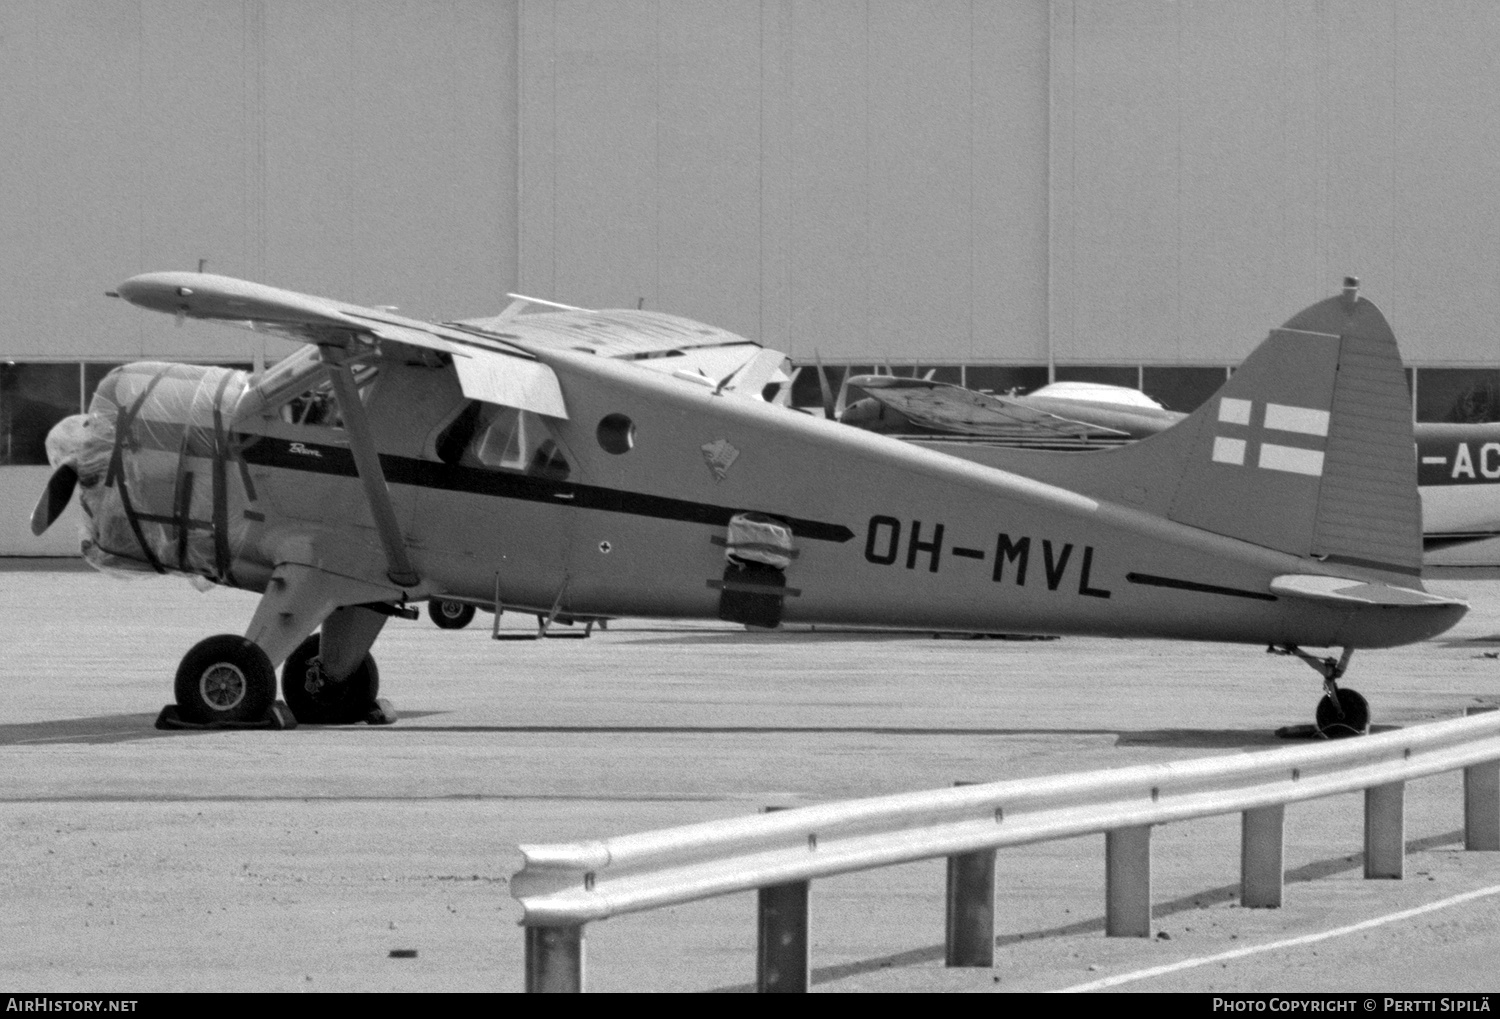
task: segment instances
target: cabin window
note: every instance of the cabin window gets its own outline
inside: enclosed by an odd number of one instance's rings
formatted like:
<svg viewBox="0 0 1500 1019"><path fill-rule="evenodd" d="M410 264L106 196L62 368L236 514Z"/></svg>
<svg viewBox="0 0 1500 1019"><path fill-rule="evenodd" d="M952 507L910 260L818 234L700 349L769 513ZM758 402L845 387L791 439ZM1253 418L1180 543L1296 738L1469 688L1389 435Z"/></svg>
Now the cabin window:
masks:
<svg viewBox="0 0 1500 1019"><path fill-rule="evenodd" d="M610 454L621 455L631 450L634 444L635 426L630 418L622 414L612 413L600 420L596 433L600 446Z"/></svg>
<svg viewBox="0 0 1500 1019"><path fill-rule="evenodd" d="M444 462L456 465L522 472L561 481L570 474L570 465L541 417L533 413L471 400L439 437L436 444L437 457Z"/></svg>

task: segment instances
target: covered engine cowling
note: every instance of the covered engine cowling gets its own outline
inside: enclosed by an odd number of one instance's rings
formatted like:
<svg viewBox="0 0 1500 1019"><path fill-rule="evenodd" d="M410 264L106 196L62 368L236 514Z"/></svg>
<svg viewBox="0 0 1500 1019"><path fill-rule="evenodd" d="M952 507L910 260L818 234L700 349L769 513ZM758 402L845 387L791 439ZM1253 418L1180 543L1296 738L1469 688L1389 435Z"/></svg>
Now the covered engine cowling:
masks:
<svg viewBox="0 0 1500 1019"><path fill-rule="evenodd" d="M103 570L134 572L180 572L226 581L249 528L246 488L230 442L229 425L249 379L246 372L219 367L144 362L118 367L102 380L91 401L88 414L59 423L49 435L49 454L55 466L68 463L78 472L79 498L85 517L82 551L86 561Z"/></svg>

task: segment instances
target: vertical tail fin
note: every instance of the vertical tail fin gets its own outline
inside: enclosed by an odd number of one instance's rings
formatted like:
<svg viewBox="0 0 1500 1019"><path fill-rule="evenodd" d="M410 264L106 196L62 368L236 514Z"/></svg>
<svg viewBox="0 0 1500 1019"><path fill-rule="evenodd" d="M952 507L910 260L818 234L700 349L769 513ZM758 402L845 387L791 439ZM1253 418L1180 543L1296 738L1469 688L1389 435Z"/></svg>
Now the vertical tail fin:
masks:
<svg viewBox="0 0 1500 1019"><path fill-rule="evenodd" d="M1422 566L1421 521L1410 398L1395 337L1378 307L1357 295L1357 281L1348 280L1343 294L1308 307L1271 334L1207 403L1170 429L1131 445L1087 455L936 442L922 443L947 453L1127 505L1188 525L1304 557L1399 576L1409 585Z"/></svg>
<svg viewBox="0 0 1500 1019"><path fill-rule="evenodd" d="M1357 295L1357 281L1349 280L1341 296L1324 300L1296 315L1259 346L1212 399L1178 427L1197 429L1166 515L1176 521L1301 556L1407 576L1421 574L1421 523L1409 392L1394 334L1378 307Z"/></svg>

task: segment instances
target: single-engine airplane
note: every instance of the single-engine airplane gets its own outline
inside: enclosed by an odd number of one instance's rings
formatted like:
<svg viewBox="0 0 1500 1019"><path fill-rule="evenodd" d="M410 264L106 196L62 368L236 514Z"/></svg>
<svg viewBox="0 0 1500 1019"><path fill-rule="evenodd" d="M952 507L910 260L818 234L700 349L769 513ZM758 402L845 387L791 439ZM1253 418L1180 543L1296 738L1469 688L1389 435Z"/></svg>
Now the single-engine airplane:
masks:
<svg viewBox="0 0 1500 1019"><path fill-rule="evenodd" d="M1271 334L1209 403L1170 429L1102 456L1086 476L1076 455L1029 453L1052 463L1032 476L963 460L769 404L759 397L784 357L697 322L646 311L531 310L520 301L495 318L434 325L367 308L211 274L161 271L125 280L116 295L165 314L246 324L308 343L265 375L181 364L128 364L103 379L85 416L60 423L48 439L55 471L32 517L41 534L78 488L86 516L85 557L99 567L178 573L263 593L245 634L211 636L186 652L174 688L183 717L210 722L261 718L274 701L277 664L287 705L304 723L364 720L378 684L371 648L386 620L415 600L447 595L576 616L706 617L772 627L783 621L964 631L1156 637L1264 644L1312 664L1324 683L1316 721L1327 734L1365 731L1370 713L1362 696L1338 685L1354 651L1418 642L1452 627L1468 606L1424 591L1410 414L1397 343L1382 313L1353 288L1307 308Z"/></svg>
<svg viewBox="0 0 1500 1019"><path fill-rule="evenodd" d="M1165 408L1141 391L1118 386L1073 382L1054 383L1025 395L997 395L933 380L885 375L846 376L835 399L820 363L817 367L826 416L858 428L898 437L983 463L995 461L983 448L989 446L1086 452L1108 449L1163 432L1188 416ZM1500 564L1500 504L1500 423L1455 424L1419 422L1413 425L1428 572ZM1001 454L998 463L1020 470L1025 463Z"/></svg>

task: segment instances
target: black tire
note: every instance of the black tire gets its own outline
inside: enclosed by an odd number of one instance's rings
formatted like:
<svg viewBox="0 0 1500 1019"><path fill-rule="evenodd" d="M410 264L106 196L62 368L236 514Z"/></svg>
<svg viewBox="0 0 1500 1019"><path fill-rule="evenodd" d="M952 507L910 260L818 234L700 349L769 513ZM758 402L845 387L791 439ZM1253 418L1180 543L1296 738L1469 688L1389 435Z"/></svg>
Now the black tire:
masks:
<svg viewBox="0 0 1500 1019"><path fill-rule="evenodd" d="M1315 717L1318 731L1327 738L1334 739L1366 734L1369 728L1370 714L1367 700L1355 690L1340 688L1338 694L1342 717L1326 693L1317 705Z"/></svg>
<svg viewBox="0 0 1500 1019"><path fill-rule="evenodd" d="M184 720L197 723L258 721L264 718L275 698L276 675L266 654L257 644L241 636L226 634L207 638L191 648L181 661L175 677L175 691L179 714Z"/></svg>
<svg viewBox="0 0 1500 1019"><path fill-rule="evenodd" d="M282 670L282 696L299 724L351 724L365 721L374 706L379 687L379 674L373 656L366 654L360 666L343 682L322 682L314 692L307 689L308 680L320 678L308 674L316 667L320 646L320 635L314 634L304 640L287 659Z"/></svg>
<svg viewBox="0 0 1500 1019"><path fill-rule="evenodd" d="M429 600L428 611L429 618L441 629L463 629L475 618L476 610L474 606L459 602L435 598Z"/></svg>

